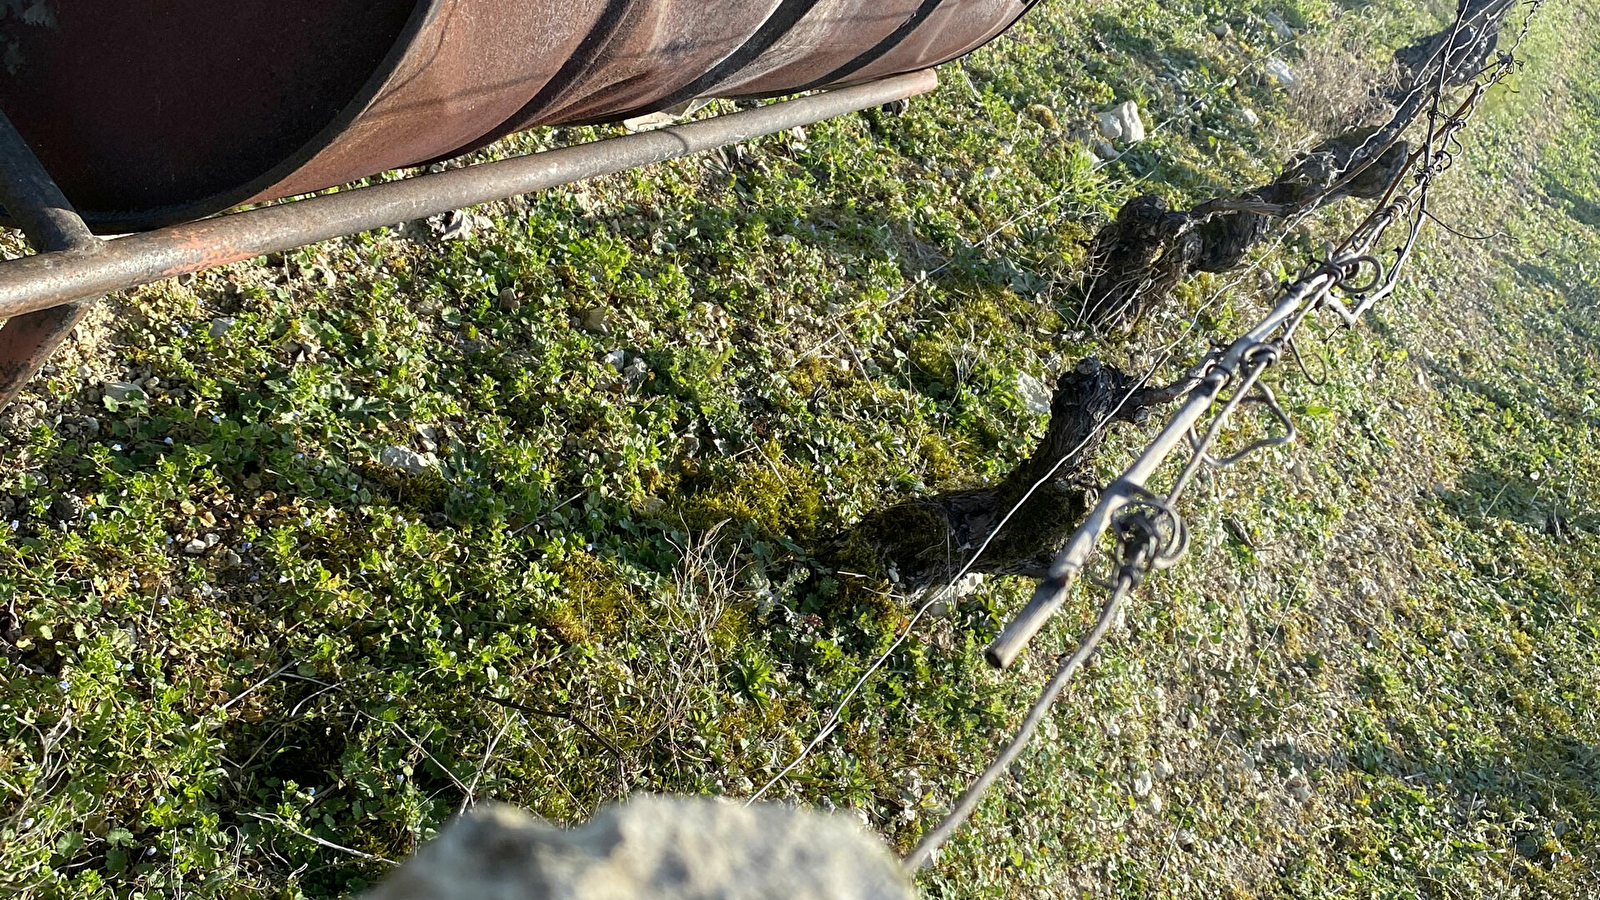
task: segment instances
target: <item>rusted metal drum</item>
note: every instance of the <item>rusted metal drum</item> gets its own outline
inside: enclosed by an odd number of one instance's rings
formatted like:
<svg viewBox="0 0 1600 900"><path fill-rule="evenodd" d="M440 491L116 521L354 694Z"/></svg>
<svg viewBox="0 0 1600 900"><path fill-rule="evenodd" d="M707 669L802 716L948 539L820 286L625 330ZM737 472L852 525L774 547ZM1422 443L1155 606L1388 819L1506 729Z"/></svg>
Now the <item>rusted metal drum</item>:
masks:
<svg viewBox="0 0 1600 900"><path fill-rule="evenodd" d="M138 230L196 218L248 202L292 196L453 155L534 125L615 120L703 96L764 96L872 79L926 67L962 55L1003 31L1026 10L1023 0L225 0L21 0L0 4L0 104L85 218L101 233Z"/></svg>

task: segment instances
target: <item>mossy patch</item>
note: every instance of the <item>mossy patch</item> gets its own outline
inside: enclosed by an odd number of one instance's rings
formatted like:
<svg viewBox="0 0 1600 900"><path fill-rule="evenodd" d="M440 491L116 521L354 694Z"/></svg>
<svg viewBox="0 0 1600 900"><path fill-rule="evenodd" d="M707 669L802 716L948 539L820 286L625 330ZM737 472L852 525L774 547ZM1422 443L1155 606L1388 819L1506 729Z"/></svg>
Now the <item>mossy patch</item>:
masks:
<svg viewBox="0 0 1600 900"><path fill-rule="evenodd" d="M619 634L625 626L622 618L631 588L615 564L587 551L576 550L568 552L547 564L549 569L556 577L555 594L560 599L542 614L544 623L558 638L570 644L607 640Z"/></svg>
<svg viewBox="0 0 1600 900"><path fill-rule="evenodd" d="M728 522L751 529L754 535L769 539L784 535L800 541L813 535L824 520L821 495L808 472L785 459L779 446L755 447L749 458L729 466L718 464L715 474L697 474L685 479L683 497L675 509L689 528L703 531Z"/></svg>

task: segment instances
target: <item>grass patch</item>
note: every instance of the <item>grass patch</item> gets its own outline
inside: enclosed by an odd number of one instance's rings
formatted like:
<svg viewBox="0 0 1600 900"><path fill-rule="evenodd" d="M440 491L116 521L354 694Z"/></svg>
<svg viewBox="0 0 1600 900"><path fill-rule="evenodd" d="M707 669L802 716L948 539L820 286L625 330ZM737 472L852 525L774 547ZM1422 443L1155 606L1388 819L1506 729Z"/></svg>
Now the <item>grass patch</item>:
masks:
<svg viewBox="0 0 1600 900"><path fill-rule="evenodd" d="M0 453L0 609L7 611L0 703L0 885L35 897L342 895L381 877L386 867L306 839L402 858L472 797L500 799L566 821L635 790L747 795L787 764L906 619L907 601L879 587L831 591L811 578L808 549L867 512L945 485L992 482L1020 460L1043 424L1018 391L1019 374L1046 381L1089 352L1120 362L1184 334L1188 354L1253 317L1259 297L1354 215L1335 211L1261 256L1242 287L1199 278L1127 344L1078 333L1064 301L1093 228L1133 191L1155 189L1182 203L1254 183L1318 136L1291 125L1334 100L1285 94L1258 66L1276 43L1268 13L1307 30L1289 61L1319 72L1352 46L1382 53L1437 25L1437 12L1403 3L1046 3L1007 37L943 72L944 86L900 117L875 111L756 141L746 152L679 161L484 209L494 225L447 244L404 232L373 232L125 295L5 418ZM1595 597L1600 555L1596 468L1596 121L1594 17L1570 1L1545 11L1518 94L1502 96L1473 136L1438 214L1463 232L1505 231L1489 243L1433 232L1411 284L1364 329L1311 328L1332 380L1321 390L1279 373L1305 440L1203 484L1191 559L1152 584L1034 748L921 882L928 897L1225 896L1592 896L1600 844ZM1035 693L1043 665L999 676L984 669L980 649L1031 586L998 578L917 629L847 707L842 727L774 795L850 811L904 849L930 826ZM1152 124L1150 140L1097 169L1072 133L1122 99L1137 99ZM1044 661L1088 621L1091 599L1077 596L1031 655ZM520 135L489 155L606 136L605 127ZM1143 770L1158 771L1159 812L1129 788ZM1105 475L1141 440L1131 428L1107 445ZM414 475L383 463L399 449L426 461ZM106 381L139 383L125 401L104 398Z"/></svg>

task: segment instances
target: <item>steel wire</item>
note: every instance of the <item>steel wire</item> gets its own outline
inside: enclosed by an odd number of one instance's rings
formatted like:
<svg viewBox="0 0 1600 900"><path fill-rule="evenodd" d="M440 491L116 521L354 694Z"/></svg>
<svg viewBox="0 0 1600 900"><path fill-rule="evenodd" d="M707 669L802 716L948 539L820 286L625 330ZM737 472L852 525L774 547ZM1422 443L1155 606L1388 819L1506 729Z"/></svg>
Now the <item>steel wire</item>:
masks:
<svg viewBox="0 0 1600 900"><path fill-rule="evenodd" d="M1520 65L1516 55L1543 0L1531 0L1511 52L1504 52L1471 83L1468 95L1455 113L1441 120L1439 105L1447 87L1447 64L1442 62L1428 98L1427 141L1407 162L1408 169L1420 162L1413 187L1397 197L1398 181L1330 256L1287 287L1270 314L1220 355L1213 351L1209 365L1187 402L1140 459L1105 489L1100 502L1060 554L1050 576L1042 581L1030 609L1048 597L1057 607L1105 530L1113 530L1123 561L1116 581L1094 624L1050 680L1002 751L970 785L955 805L903 861L907 871L915 872L935 857L939 848L960 828L998 778L1014 763L1074 674L1102 643L1118 610L1149 572L1174 565L1187 549L1187 525L1174 507L1203 465L1226 465L1293 439L1294 424L1260 376L1280 360L1286 347L1300 362L1295 336L1303 322L1317 309L1333 310L1350 326L1395 289L1427 214L1426 202L1433 180L1450 168L1461 146L1455 137L1472 120L1488 90L1503 83ZM1285 427L1286 434L1256 442L1219 461L1209 452L1238 407L1256 396ZM1140 472L1165 460L1187 434L1192 454L1164 496L1149 491ZM1393 224L1410 216L1410 228L1405 244L1396 250L1395 263L1386 269L1371 250ZM1234 390L1213 417L1203 436L1194 434L1198 418L1231 386ZM1467 5L1462 3L1449 38L1440 47L1451 47L1461 30ZM1351 311L1333 296L1339 290L1360 299ZM1022 637L1023 644L1055 610L1051 608ZM998 663L1006 665L1020 648L1020 643ZM1421 116L1421 104L1400 132ZM1509 13L1510 2L1493 7ZM1356 282L1368 270L1369 281ZM1368 166L1382 153L1371 153ZM992 644L989 658L997 661Z"/></svg>

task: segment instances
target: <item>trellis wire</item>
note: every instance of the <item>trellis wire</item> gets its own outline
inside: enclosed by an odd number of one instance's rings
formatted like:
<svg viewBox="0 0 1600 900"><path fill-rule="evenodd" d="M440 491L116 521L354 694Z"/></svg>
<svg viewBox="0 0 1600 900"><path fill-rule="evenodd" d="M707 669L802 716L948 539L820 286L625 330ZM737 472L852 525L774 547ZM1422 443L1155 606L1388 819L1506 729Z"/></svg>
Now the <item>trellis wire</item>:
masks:
<svg viewBox="0 0 1600 900"><path fill-rule="evenodd" d="M1447 84L1449 55L1463 27L1467 5L1461 5L1448 38L1437 53L1438 75L1428 97L1427 133L1423 147L1412 153L1390 191L1332 253L1287 287L1269 314L1225 349L1209 354L1207 370L1184 404L1138 459L1105 489L1098 504L1059 555L1048 577L1041 582L1032 600L985 653L995 666L1006 667L1058 608L1107 530L1115 529L1123 560L1116 582L1093 626L1056 672L1002 752L968 788L946 816L903 861L911 873L925 865L970 816L987 791L1022 752L1036 728L1077 670L1097 649L1122 603L1150 571L1171 566L1186 548L1186 530L1174 506L1203 465L1226 466L1263 448L1291 441L1294 425L1260 377L1283 356L1305 318L1318 309L1331 309L1349 326L1395 289L1400 272L1414 250L1433 180L1451 165L1456 135L1470 122L1487 91L1504 80L1521 65L1515 57L1543 0L1531 0L1514 46L1478 75L1455 112L1441 120L1440 104ZM1219 460L1209 452L1234 412L1247 401L1265 405L1284 427L1283 433ZM1155 496L1144 486L1148 479L1186 441L1192 453L1164 497ZM1410 234L1387 271L1371 251L1392 224L1410 216ZM1334 188L1377 160L1421 114L1421 104L1402 103L1413 111L1379 150L1352 155L1350 170ZM1201 436L1195 433L1200 421L1229 388L1233 389ZM1406 172L1416 169L1415 184L1401 196L1395 196ZM1353 311L1333 296L1336 289L1356 297ZM1374 274L1366 284L1355 283L1369 268ZM1417 82L1432 77L1431 68Z"/></svg>

